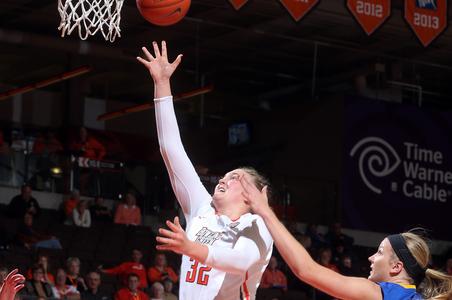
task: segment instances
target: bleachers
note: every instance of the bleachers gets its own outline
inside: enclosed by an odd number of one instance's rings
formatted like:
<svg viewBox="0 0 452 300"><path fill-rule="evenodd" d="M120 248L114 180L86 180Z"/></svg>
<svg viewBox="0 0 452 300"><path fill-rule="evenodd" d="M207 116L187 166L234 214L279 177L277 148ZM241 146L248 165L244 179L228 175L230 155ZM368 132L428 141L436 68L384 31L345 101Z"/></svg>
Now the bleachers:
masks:
<svg viewBox="0 0 452 300"><path fill-rule="evenodd" d="M54 236L59 239L63 247L63 250L45 249L30 250L18 245L13 245L9 251L0 252L0 264L9 268L18 267L21 273L25 273L39 254L45 254L49 257L50 271L55 272L58 267L64 267L66 259L71 256L78 257L81 261L81 273L85 274L89 271L95 269L100 265L107 267L117 265L130 258L131 250L135 248L141 249L144 255L143 264L148 267L153 263L153 255L155 251L155 236L149 227L141 226L128 226L109 223L94 223L91 228L83 228L61 224L56 211L43 209L41 216L34 221L34 228ZM13 238L21 221L3 216L0 219L0 227L4 229L9 238ZM118 286L117 280L114 276L102 275L103 290L113 292ZM179 268L178 262L174 265Z"/></svg>

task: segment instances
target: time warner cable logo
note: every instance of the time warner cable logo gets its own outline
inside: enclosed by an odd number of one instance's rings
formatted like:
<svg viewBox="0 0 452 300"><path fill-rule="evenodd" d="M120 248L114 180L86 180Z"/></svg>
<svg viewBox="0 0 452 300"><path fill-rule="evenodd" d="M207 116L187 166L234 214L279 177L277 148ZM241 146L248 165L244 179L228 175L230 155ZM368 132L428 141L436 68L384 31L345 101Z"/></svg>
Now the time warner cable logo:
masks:
<svg viewBox="0 0 452 300"><path fill-rule="evenodd" d="M397 153L391 145L381 138L375 137L368 137L359 141L353 148L349 154L353 157L360 149L359 156L359 172L362 180L369 189L378 194L382 193L381 189L373 185L366 174L366 170L372 175L376 177L384 177L392 173L399 165L401 161Z"/></svg>
<svg viewBox="0 0 452 300"><path fill-rule="evenodd" d="M358 165L360 177L366 186L372 191L377 194L382 194L382 189L375 183L377 178L382 178L391 175L397 168L401 167L401 171L397 176L392 178L391 187L392 192L401 192L402 196L409 198L438 201L446 204L448 198L452 198L452 173L451 166L446 164L447 160L443 152L436 149L426 148L412 142L402 142L403 146L402 157L396 151L389 143L381 138L372 136L363 138L357 142L350 152L350 156L358 159ZM380 184L382 180L377 180Z"/></svg>

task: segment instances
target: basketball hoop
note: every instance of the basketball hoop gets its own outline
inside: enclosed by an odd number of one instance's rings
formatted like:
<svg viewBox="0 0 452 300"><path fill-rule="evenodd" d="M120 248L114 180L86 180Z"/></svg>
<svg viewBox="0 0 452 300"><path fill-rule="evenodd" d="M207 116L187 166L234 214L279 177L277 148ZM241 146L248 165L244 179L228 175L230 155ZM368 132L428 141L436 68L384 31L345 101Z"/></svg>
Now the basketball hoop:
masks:
<svg viewBox="0 0 452 300"><path fill-rule="evenodd" d="M95 35L99 30L107 41L113 42L117 36L120 37L120 22L121 18L120 13L124 0L58 0L58 10L61 17L61 21L58 28L61 32L61 36L70 35L74 29L78 29L79 36L82 40L86 40L91 35Z"/></svg>

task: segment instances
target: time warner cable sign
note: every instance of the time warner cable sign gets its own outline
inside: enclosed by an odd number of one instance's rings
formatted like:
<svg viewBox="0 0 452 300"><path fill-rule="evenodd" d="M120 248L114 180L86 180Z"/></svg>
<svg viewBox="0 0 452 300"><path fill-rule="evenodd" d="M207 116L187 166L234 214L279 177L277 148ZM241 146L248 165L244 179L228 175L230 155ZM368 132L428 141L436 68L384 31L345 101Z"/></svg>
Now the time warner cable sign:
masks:
<svg viewBox="0 0 452 300"><path fill-rule="evenodd" d="M416 107L361 99L347 101L345 105L345 130L344 173L342 187L343 216L347 225L363 229L387 232L395 232L404 230L411 226L421 225L433 230L436 235L452 238L452 233L448 232L452 225L452 113L443 113L422 110Z"/></svg>

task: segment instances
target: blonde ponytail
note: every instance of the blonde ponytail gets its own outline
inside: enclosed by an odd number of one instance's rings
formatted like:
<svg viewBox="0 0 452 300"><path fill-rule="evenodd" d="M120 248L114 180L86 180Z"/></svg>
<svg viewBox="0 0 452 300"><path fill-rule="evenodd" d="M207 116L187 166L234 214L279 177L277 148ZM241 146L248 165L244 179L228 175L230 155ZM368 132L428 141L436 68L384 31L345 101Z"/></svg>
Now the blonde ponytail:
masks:
<svg viewBox="0 0 452 300"><path fill-rule="evenodd" d="M423 297L427 300L452 300L452 276L446 275L445 273L432 269L427 269L425 278L420 287Z"/></svg>
<svg viewBox="0 0 452 300"><path fill-rule="evenodd" d="M425 300L452 300L452 276L433 269L427 268L430 260L430 250L428 245L422 236L411 232L404 232L402 235L409 250L420 266L425 269L425 277L419 286L419 291Z"/></svg>

